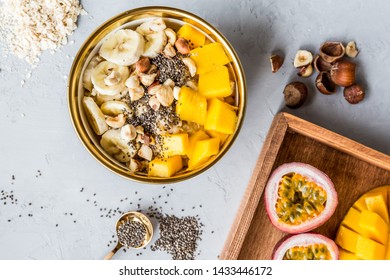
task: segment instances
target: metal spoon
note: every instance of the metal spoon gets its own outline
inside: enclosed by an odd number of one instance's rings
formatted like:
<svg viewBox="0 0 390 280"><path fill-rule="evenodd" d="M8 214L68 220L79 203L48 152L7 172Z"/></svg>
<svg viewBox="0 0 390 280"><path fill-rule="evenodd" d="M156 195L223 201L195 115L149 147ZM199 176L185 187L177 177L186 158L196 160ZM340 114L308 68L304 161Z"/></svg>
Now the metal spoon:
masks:
<svg viewBox="0 0 390 280"><path fill-rule="evenodd" d="M118 236L118 229L120 225L124 223L129 221L133 221L142 223L145 227L146 231L145 237L142 243L137 247L133 249L140 249L147 245L150 241L152 239L153 233L153 227L151 222L148 217L143 214L139 212L133 212L127 212L122 215L118 220L116 223L116 231ZM114 255L123 245L118 241L118 242L114 249L105 256L104 260L110 260Z"/></svg>

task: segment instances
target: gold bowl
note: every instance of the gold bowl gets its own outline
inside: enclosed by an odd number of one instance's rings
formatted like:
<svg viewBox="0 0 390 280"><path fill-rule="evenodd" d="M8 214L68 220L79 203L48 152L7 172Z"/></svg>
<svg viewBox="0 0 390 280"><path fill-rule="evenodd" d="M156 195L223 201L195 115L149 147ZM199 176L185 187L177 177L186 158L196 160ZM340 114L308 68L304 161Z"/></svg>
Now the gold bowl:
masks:
<svg viewBox="0 0 390 280"><path fill-rule="evenodd" d="M108 20L95 30L86 40L78 52L75 58L69 75L68 94L69 109L72 121L77 134L84 145L92 155L96 159L107 168L117 174L128 179L140 182L153 183L169 183L178 182L196 176L212 166L228 151L237 136L242 125L246 106L246 84L243 69L238 57L233 48L227 40L221 33L208 23L195 15L179 9L166 7L143 7L124 12ZM219 153L197 168L193 170L185 170L181 171L169 178L150 177L146 174L136 173L131 173L127 166L115 160L102 149L99 143L99 139L93 132L86 118L81 101L84 94L84 90L82 84L82 74L86 66L92 57L96 54L101 42L106 35L115 30L125 27L133 28L148 19L155 17L162 17L168 26L176 28L184 24L190 24L204 33L209 41L221 43L231 62L228 66L231 76L234 80L236 85L236 105L238 108L238 121L234 133L228 137L220 149Z"/></svg>

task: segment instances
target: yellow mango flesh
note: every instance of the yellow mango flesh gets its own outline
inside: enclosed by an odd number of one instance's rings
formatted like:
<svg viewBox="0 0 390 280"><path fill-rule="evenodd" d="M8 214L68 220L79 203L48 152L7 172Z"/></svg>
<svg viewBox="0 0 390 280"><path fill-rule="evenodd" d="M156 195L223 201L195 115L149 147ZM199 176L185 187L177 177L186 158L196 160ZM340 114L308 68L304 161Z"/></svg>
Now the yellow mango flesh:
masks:
<svg viewBox="0 0 390 280"><path fill-rule="evenodd" d="M211 98L208 103L208 107L206 119L203 127L207 130L211 130L225 134L233 134L236 127L237 119L238 119L235 110L228 104L216 98Z"/></svg>
<svg viewBox="0 0 390 280"><path fill-rule="evenodd" d="M350 252L355 253L358 237L359 239L359 234L343 226L340 226L337 234L335 242L342 248Z"/></svg>
<svg viewBox="0 0 390 280"><path fill-rule="evenodd" d="M208 130L206 131L209 136L215 138L219 138L220 140L220 145L222 145L226 140L229 136L228 134L225 134L218 132L210 130Z"/></svg>
<svg viewBox="0 0 390 280"><path fill-rule="evenodd" d="M205 162L212 156L218 154L219 150L219 139L217 138L212 138L208 139L199 141L196 142L194 150L190 159L188 163L188 169L192 169L200 165Z"/></svg>
<svg viewBox="0 0 390 280"><path fill-rule="evenodd" d="M359 236L357 240L355 251L355 255L360 258L366 260L379 260L384 259L385 253L385 246L382 245L368 238L363 237Z"/></svg>
<svg viewBox="0 0 390 280"><path fill-rule="evenodd" d="M207 101L205 97L201 95L197 92L188 87L185 86L181 88L179 98L176 105L176 114L183 120L197 123L203 125L205 122L207 114Z"/></svg>
<svg viewBox="0 0 390 280"><path fill-rule="evenodd" d="M185 24L179 29L177 33L177 37L185 38L189 43L191 49L197 48L204 45L205 43L206 38L204 34L192 26L188 24Z"/></svg>
<svg viewBox="0 0 390 280"><path fill-rule="evenodd" d="M204 140L210 138L203 130L199 130L197 131L189 137L189 148L187 154L188 157L191 158L194 150L195 150L195 146L198 141Z"/></svg>
<svg viewBox="0 0 390 280"><path fill-rule="evenodd" d="M208 99L215 97L219 98L222 97L228 97L231 93L231 88L229 74L227 66L219 66L208 72L199 75L199 80L198 85L199 89L199 93L206 97Z"/></svg>
<svg viewBox="0 0 390 280"><path fill-rule="evenodd" d="M386 222L376 213L368 210L363 210L360 215L360 219L359 220L358 225L360 229L360 233L365 237L372 239L382 244L387 244L388 234L388 226Z"/></svg>
<svg viewBox="0 0 390 280"><path fill-rule="evenodd" d="M354 254L350 252L343 249L339 249L339 259L342 260L362 260Z"/></svg>
<svg viewBox="0 0 390 280"><path fill-rule="evenodd" d="M387 205L387 201L386 194L379 193L377 194L368 195L365 197L365 201L367 209L373 212L377 213L381 216L383 220L385 220L388 225L389 223L389 217Z"/></svg>
<svg viewBox="0 0 390 280"><path fill-rule="evenodd" d="M365 202L365 198L363 197L359 198L354 204L353 207L360 211L367 210L367 207Z"/></svg>
<svg viewBox="0 0 390 280"><path fill-rule="evenodd" d="M223 47L220 43L216 42L196 48L190 51L190 56L194 61L196 65L197 69L197 74L202 74L210 71L216 67L228 64L231 61L224 51Z"/></svg>
<svg viewBox="0 0 390 280"><path fill-rule="evenodd" d="M183 168L182 157L178 155L168 158L156 158L154 159L149 163L148 176L155 177L159 177L168 178L172 176Z"/></svg>
<svg viewBox="0 0 390 280"><path fill-rule="evenodd" d="M387 247L386 246L385 258L383 259L387 260L390 260L390 242L389 242L388 242ZM388 241L390 240L390 235L389 233Z"/></svg>
<svg viewBox="0 0 390 280"><path fill-rule="evenodd" d="M189 145L189 141L188 134L186 133L182 133L180 134L169 134L163 135L161 136L162 146L162 150L161 155L165 158L176 155L186 155L188 150Z"/></svg>

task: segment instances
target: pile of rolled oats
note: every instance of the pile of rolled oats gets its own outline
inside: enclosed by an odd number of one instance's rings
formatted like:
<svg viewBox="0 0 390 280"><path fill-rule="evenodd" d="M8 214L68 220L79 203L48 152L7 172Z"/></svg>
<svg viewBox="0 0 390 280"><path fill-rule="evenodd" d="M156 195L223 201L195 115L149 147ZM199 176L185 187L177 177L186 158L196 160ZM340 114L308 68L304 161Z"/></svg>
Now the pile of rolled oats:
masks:
<svg viewBox="0 0 390 280"><path fill-rule="evenodd" d="M0 39L4 41L4 47L5 51L12 53L32 64L38 63L40 54L45 50L55 50L62 45L67 44L67 36L71 34L77 27L76 22L79 14L86 14L78 0L3 0L0 4Z"/></svg>

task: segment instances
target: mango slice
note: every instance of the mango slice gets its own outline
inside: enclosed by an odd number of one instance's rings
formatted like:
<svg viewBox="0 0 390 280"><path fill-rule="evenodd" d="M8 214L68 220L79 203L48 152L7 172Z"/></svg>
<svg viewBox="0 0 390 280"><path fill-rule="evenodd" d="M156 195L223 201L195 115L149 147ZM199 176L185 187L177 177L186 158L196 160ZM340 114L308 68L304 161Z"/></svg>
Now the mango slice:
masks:
<svg viewBox="0 0 390 280"><path fill-rule="evenodd" d="M214 67L225 65L231 62L230 58L226 54L221 43L216 42L196 48L190 51L190 56L195 62L197 69L197 74L202 74L211 71Z"/></svg>
<svg viewBox="0 0 390 280"><path fill-rule="evenodd" d="M208 99L215 97L228 97L231 93L231 88L229 74L227 66L219 66L208 72L199 75L199 80L198 85L199 89L199 93L206 97Z"/></svg>
<svg viewBox="0 0 390 280"><path fill-rule="evenodd" d="M188 168L191 169L200 165L205 162L212 156L218 154L219 150L219 139L217 138L211 138L209 139L203 140L196 142L194 150L190 159L188 163Z"/></svg>
<svg viewBox="0 0 390 280"><path fill-rule="evenodd" d="M235 111L232 106L216 98L211 98L208 103L208 107L206 119L203 127L207 130L211 130L225 134L233 134L235 129L238 118Z"/></svg>
<svg viewBox="0 0 390 280"><path fill-rule="evenodd" d="M195 150L195 146L198 141L204 140L210 138L203 130L199 130L197 131L189 137L189 148L187 154L188 157L191 158L194 150Z"/></svg>
<svg viewBox="0 0 390 280"><path fill-rule="evenodd" d="M219 138L220 140L220 145L222 145L226 140L229 136L228 134L225 134L218 132L210 130L208 130L206 131L209 136L215 138Z"/></svg>
<svg viewBox="0 0 390 280"><path fill-rule="evenodd" d="M360 258L366 260L380 260L384 259L385 253L385 246L382 245L368 238L362 237L363 236L358 236L358 237L355 250L355 255Z"/></svg>
<svg viewBox="0 0 390 280"><path fill-rule="evenodd" d="M358 257L354 254L350 252L343 249L339 249L339 259L342 260L360 260L362 259Z"/></svg>
<svg viewBox="0 0 390 280"><path fill-rule="evenodd" d="M363 210L360 215L358 224L360 231L359 231L363 236L374 240L382 244L387 244L388 234L388 226L386 222L376 213L368 210Z"/></svg>
<svg viewBox="0 0 390 280"><path fill-rule="evenodd" d="M354 208L350 208L350 209L347 214L344 218L341 224L357 232L360 232L359 223L361 212L357 210Z"/></svg>
<svg viewBox="0 0 390 280"><path fill-rule="evenodd" d="M177 35L178 39L180 37L185 38L188 42L190 46L191 49L197 48L204 45L206 40L206 38L204 34L203 33L192 26L188 24L185 24L178 30Z"/></svg>
<svg viewBox="0 0 390 280"><path fill-rule="evenodd" d="M197 123L202 125L205 123L207 112L207 101L205 97L201 95L197 92L188 87L185 86L181 88L180 93L179 99L176 106L176 112L180 119Z"/></svg>
<svg viewBox="0 0 390 280"><path fill-rule="evenodd" d="M161 154L166 158L171 156L180 155L186 155L188 150L189 145L189 141L188 134L186 133L183 133L179 134L169 134L163 135L161 136L162 146L162 152Z"/></svg>
<svg viewBox="0 0 390 280"><path fill-rule="evenodd" d="M358 239L359 238L359 234L343 226L340 226L337 234L335 242L342 248L350 252L355 253Z"/></svg>
<svg viewBox="0 0 390 280"><path fill-rule="evenodd" d="M388 243L386 249L385 255L384 259L386 260L390 260L390 241L389 243L390 239L390 234L389 232Z"/></svg>
<svg viewBox="0 0 390 280"><path fill-rule="evenodd" d="M367 208L367 209L380 215L384 221L388 224L389 224L389 217L387 205L386 196L387 194L378 193L376 194L369 194L365 197L365 201Z"/></svg>
<svg viewBox="0 0 390 280"><path fill-rule="evenodd" d="M168 178L172 176L183 168L182 157L178 155L168 158L156 158L154 159L149 163L148 176L152 176L159 177Z"/></svg>

